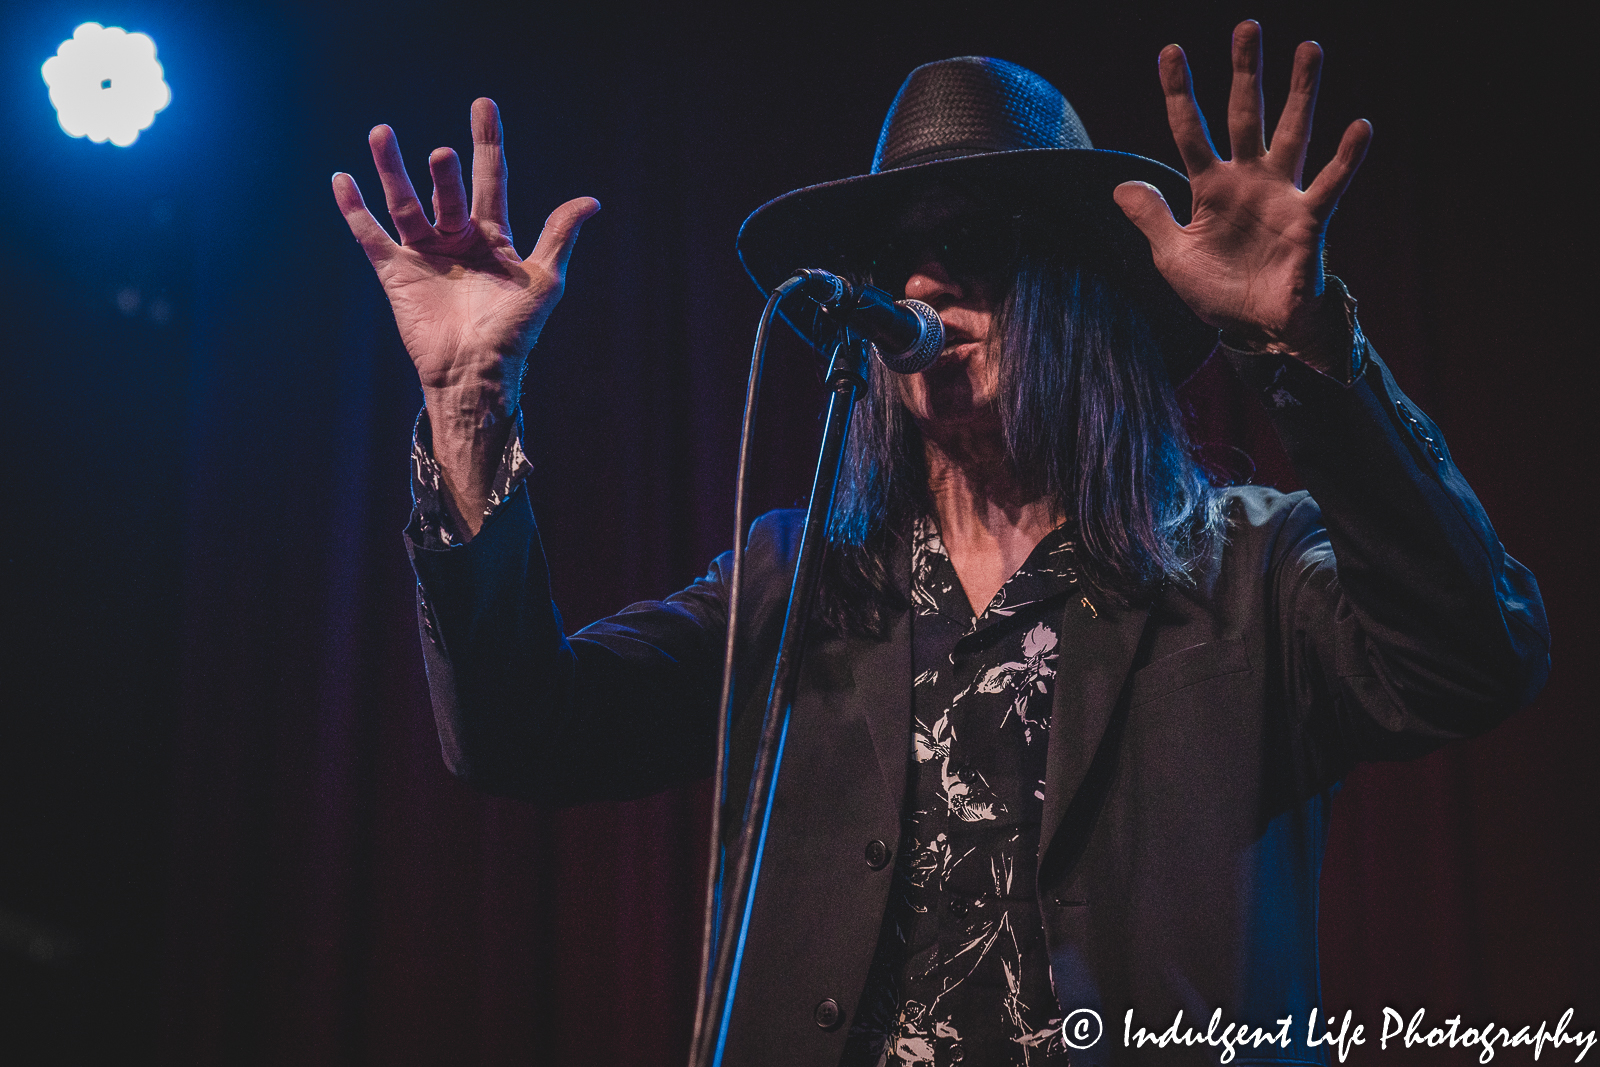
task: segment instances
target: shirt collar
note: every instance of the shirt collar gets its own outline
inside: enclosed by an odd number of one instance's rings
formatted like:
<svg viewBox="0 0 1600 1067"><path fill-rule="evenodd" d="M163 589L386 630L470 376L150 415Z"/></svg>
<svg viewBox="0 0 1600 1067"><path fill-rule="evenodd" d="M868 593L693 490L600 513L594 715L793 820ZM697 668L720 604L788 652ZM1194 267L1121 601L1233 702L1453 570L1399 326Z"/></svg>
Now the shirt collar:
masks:
<svg viewBox="0 0 1600 1067"><path fill-rule="evenodd" d="M912 562L911 598L919 615L942 615L968 624L968 634L977 632L1010 617L1028 605L1061 595L1080 579L1075 559L1074 525L1067 521L1044 536L1017 570L1009 577L981 615L976 617L941 540L936 519L929 514L918 519L913 530L911 558Z"/></svg>

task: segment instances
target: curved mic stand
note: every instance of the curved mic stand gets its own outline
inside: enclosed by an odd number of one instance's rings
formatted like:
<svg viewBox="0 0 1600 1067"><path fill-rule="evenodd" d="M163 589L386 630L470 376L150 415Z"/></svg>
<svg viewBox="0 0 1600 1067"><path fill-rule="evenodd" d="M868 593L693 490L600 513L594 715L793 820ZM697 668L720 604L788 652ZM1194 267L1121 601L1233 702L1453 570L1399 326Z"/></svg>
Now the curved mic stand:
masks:
<svg viewBox="0 0 1600 1067"><path fill-rule="evenodd" d="M866 370L872 351L870 343L843 329L831 352L827 383L830 393L820 453L803 531L736 852L722 888L722 919L708 985L703 982L691 1053L691 1067L721 1067L749 922L759 881L761 861L789 718L791 697L801 661L806 627L814 609L837 481L854 406L866 384ZM725 735L731 674L725 670L723 706L720 710L717 796L720 801L724 786ZM720 847L720 840L712 840L713 863ZM731 646L734 620L730 617L729 641ZM752 368L752 390L758 372Z"/></svg>

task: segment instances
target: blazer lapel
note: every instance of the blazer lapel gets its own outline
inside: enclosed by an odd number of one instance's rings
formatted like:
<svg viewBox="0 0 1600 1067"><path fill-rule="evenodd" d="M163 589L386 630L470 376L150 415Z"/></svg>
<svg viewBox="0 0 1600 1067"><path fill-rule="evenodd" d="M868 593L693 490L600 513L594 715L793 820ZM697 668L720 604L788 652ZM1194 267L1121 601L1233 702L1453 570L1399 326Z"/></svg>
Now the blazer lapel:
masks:
<svg viewBox="0 0 1600 1067"><path fill-rule="evenodd" d="M857 640L851 659L856 684L843 696L841 711L846 715L860 715L865 719L888 795L886 800L898 810L903 801L911 749L911 656L909 627L910 613L905 611L895 620L887 639L882 641Z"/></svg>
<svg viewBox="0 0 1600 1067"><path fill-rule="evenodd" d="M893 620L886 640L879 642L863 642L857 669L861 684L854 691L852 703L866 719L890 801L897 808L903 804L911 749L912 688L911 619L912 611L909 607ZM909 543L904 539L896 539L889 564L903 598L909 603L910 555Z"/></svg>
<svg viewBox="0 0 1600 1067"><path fill-rule="evenodd" d="M1087 599L1070 602L1063 619L1047 760L1047 773L1041 825L1039 873L1041 885L1070 870L1086 842L1114 759L1120 736L1120 721L1113 721L1130 685L1132 671L1151 620L1151 606L1120 607L1103 599L1092 604Z"/></svg>
<svg viewBox="0 0 1600 1067"><path fill-rule="evenodd" d="M838 731L854 719L864 720L887 793L886 800L897 812L902 804L911 750L911 614L908 609L893 617L885 640L855 636L808 643L804 656L801 685L796 694L795 714L820 715ZM909 578L909 549L897 541L891 564L904 592Z"/></svg>

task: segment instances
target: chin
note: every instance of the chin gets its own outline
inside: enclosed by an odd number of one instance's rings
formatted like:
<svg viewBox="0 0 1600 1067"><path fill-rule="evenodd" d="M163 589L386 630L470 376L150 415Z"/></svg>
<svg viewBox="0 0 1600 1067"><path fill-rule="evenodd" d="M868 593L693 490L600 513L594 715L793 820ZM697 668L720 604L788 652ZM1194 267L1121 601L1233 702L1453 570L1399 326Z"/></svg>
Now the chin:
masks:
<svg viewBox="0 0 1600 1067"><path fill-rule="evenodd" d="M901 380L901 399L917 421L972 421L995 413L997 396L993 383L975 382L965 362L954 360L940 363L920 374Z"/></svg>
<svg viewBox="0 0 1600 1067"><path fill-rule="evenodd" d="M920 403L908 403L907 407L916 423L925 433L943 430L982 428L991 429L997 436L1001 431L1001 421L993 396L983 401L968 394L957 396L925 395L919 398Z"/></svg>

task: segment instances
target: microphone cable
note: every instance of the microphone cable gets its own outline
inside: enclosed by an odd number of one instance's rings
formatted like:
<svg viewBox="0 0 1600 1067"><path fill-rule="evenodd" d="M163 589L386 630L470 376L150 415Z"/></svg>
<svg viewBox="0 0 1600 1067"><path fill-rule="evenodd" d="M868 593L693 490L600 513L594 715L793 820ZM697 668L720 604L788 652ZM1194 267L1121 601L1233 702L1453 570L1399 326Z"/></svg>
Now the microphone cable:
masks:
<svg viewBox="0 0 1600 1067"><path fill-rule="evenodd" d="M797 273L774 289L763 308L754 340L742 421L737 463L734 509L734 532L727 615L727 631L717 716L716 755L700 968L690 1063L705 1063L703 1043L708 1040L707 1013L711 966L716 954L723 866L722 823L726 798L728 753L733 713L734 682L737 630L746 539L745 522L748 468L758 396L771 327L782 299L807 282L806 276Z"/></svg>

